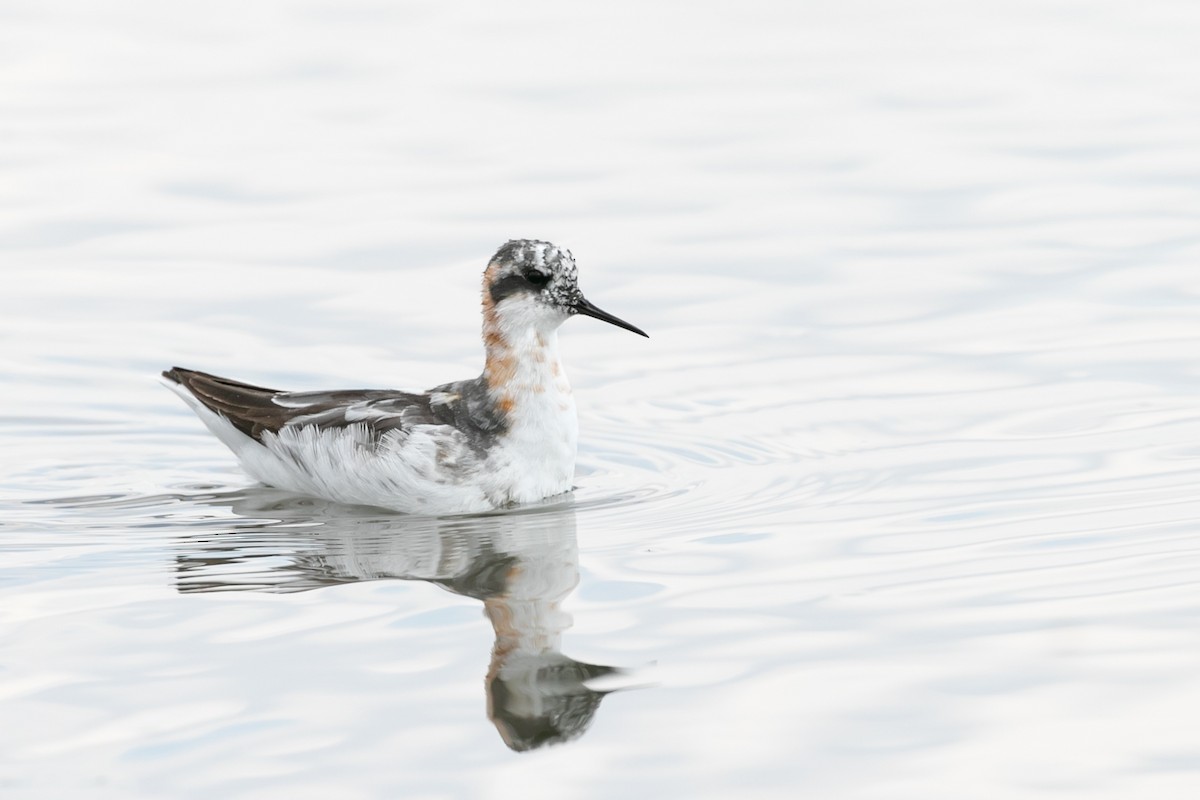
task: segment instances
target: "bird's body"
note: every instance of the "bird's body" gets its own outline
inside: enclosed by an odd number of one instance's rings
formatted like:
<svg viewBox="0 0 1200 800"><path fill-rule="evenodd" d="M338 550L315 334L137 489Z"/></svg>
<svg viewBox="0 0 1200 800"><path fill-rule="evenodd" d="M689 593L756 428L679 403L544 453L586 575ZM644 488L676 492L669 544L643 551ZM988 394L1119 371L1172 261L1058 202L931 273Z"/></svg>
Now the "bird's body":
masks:
<svg viewBox="0 0 1200 800"><path fill-rule="evenodd" d="M275 487L345 503L377 506L411 513L442 514L480 512L543 499L572 489L577 442L575 402L558 353L557 327L571 315L582 313L643 333L590 304L579 291L572 254L545 242L517 239L498 250L484 274L483 331L486 359L482 376L442 385L423 393L377 390L291 392L269 389L177 367L163 373L168 385L188 403L212 432L233 451L246 471L254 478Z"/></svg>

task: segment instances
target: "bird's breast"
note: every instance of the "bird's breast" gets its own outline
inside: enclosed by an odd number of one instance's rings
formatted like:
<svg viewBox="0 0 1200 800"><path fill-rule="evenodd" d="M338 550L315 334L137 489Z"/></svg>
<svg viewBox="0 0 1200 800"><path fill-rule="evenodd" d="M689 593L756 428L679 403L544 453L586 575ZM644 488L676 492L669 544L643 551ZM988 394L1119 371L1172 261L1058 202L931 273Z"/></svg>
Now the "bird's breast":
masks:
<svg viewBox="0 0 1200 800"><path fill-rule="evenodd" d="M577 449L578 427L574 399L569 393L552 386L539 391L517 391L509 394L510 404L505 414L507 425L489 458L489 466L500 483L508 489L508 502L528 502L569 491L572 486Z"/></svg>

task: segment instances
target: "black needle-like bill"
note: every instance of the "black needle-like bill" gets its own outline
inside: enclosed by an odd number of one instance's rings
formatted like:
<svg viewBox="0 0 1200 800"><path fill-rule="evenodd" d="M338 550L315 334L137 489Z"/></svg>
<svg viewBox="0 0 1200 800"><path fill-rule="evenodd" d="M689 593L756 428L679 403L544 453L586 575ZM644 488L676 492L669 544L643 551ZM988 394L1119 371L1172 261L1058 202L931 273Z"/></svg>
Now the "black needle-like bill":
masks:
<svg viewBox="0 0 1200 800"><path fill-rule="evenodd" d="M581 297L572 306L577 313L592 317L612 324L638 334L649 339L647 334L639 328L597 307L585 298Z"/></svg>

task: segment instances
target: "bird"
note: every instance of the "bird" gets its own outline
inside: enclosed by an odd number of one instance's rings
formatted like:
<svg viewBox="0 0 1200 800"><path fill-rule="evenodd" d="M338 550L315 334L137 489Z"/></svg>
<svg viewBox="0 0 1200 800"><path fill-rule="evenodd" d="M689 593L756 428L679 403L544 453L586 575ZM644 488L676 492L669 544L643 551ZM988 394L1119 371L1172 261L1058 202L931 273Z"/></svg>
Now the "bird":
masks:
<svg viewBox="0 0 1200 800"><path fill-rule="evenodd" d="M648 338L643 330L595 306L581 292L573 253L544 240L516 239L502 245L488 263L482 279L482 336L486 361L479 377L439 385L422 393L391 390L281 391L177 366L162 372L163 382L190 406L209 430L232 451L245 471L257 481L279 489L349 505L372 506L409 514L440 515L484 513L540 501L572 491L578 439L575 401L558 351L558 328L573 315L590 316Z"/></svg>

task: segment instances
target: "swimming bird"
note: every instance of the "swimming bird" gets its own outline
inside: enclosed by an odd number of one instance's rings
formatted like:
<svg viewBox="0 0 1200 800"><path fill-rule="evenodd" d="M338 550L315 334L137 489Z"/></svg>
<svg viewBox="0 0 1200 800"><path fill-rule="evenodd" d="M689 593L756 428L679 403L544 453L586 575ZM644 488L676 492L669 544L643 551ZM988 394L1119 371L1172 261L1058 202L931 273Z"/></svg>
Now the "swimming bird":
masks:
<svg viewBox="0 0 1200 800"><path fill-rule="evenodd" d="M579 289L576 263L570 251L541 240L510 240L493 255L483 275L482 307L485 366L480 377L441 385L421 394L391 390L279 391L176 366L162 373L167 385L189 404L212 433L233 451L246 473L270 486L348 504L375 506L403 512L435 515L482 512L545 499L572 490L578 435L575 401L558 353L557 328L573 315L587 315L647 337L647 333L590 303Z"/></svg>

